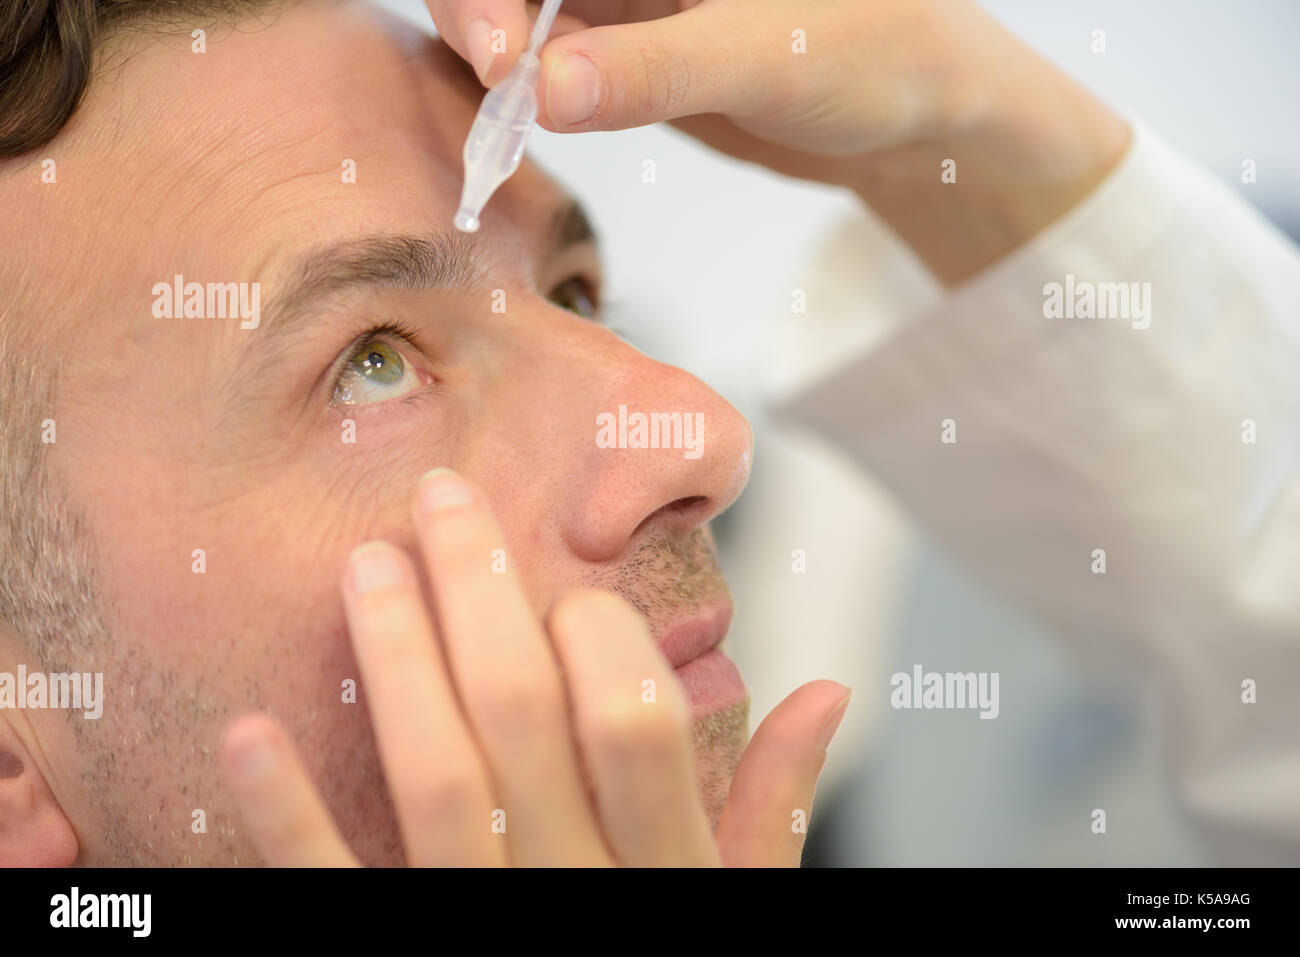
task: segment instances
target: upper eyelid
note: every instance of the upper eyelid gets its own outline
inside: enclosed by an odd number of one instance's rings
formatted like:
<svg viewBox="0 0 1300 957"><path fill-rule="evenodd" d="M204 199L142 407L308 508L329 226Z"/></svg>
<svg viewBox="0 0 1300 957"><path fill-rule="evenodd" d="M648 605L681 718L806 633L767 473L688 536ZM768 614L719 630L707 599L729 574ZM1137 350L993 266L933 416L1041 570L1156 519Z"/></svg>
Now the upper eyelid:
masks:
<svg viewBox="0 0 1300 957"><path fill-rule="evenodd" d="M416 348L411 335L404 332L400 329L384 325L374 327L359 334L344 346L338 357L339 371L344 371L348 363L355 357L361 346L377 340L395 340L406 346Z"/></svg>
<svg viewBox="0 0 1300 957"><path fill-rule="evenodd" d="M567 282L576 280L581 282L587 289L595 313L590 317L590 321L600 324L603 320L604 291L602 278L598 272L583 270L577 270L568 273L546 292L547 297L557 288Z"/></svg>
<svg viewBox="0 0 1300 957"><path fill-rule="evenodd" d="M549 296L555 287L571 279L581 279L589 286L598 302L603 294L605 279L604 261L599 252L599 248L591 240L568 247L545 271L548 275L559 276L550 287L540 291L545 296Z"/></svg>

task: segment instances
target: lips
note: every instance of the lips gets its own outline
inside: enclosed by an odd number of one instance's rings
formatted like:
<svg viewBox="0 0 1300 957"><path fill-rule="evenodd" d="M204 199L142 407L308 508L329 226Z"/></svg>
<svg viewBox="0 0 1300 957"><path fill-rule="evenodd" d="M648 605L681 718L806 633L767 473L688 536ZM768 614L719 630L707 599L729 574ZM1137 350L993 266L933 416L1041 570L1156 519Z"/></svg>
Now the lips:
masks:
<svg viewBox="0 0 1300 957"><path fill-rule="evenodd" d="M673 668L677 669L701 657L716 648L726 636L733 610L732 603L728 600L712 606L686 620L678 622L668 627L659 638L658 644Z"/></svg>
<svg viewBox="0 0 1300 957"><path fill-rule="evenodd" d="M748 692L735 664L717 648L728 632L733 610L730 600L724 600L688 618L671 624L657 634L657 643L674 670L674 675L685 693L691 709L693 719L697 722L747 699Z"/></svg>

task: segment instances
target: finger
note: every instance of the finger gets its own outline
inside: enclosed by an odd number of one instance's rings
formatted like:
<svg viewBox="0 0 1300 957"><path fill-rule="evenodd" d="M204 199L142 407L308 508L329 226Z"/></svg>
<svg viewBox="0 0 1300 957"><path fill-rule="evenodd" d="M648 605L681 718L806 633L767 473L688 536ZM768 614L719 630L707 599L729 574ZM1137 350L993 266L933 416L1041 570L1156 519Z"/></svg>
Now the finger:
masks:
<svg viewBox="0 0 1300 957"><path fill-rule="evenodd" d="M759 74L766 49L778 50L775 36L749 36L759 28L725 11L726 4L702 4L672 16L641 22L594 27L551 40L543 49L539 94L539 123L553 131L618 130L700 113L744 114L749 104L757 101L758 84L749 79Z"/></svg>
<svg viewBox="0 0 1300 957"><path fill-rule="evenodd" d="M439 34L455 51L471 65L482 83L489 87L500 81L514 64L521 52L527 47L531 27L523 0L425 0Z"/></svg>
<svg viewBox="0 0 1300 957"><path fill-rule="evenodd" d="M242 717L227 728L220 754L244 821L257 848L267 865L277 867L331 867L358 866L357 860L345 844L288 739L266 715L254 714Z"/></svg>
<svg viewBox="0 0 1300 957"><path fill-rule="evenodd" d="M715 836L725 866L799 866L818 778L825 761L827 745L842 720L852 690L832 681L820 680L801 686L773 710L758 728L737 769Z"/></svg>
<svg viewBox="0 0 1300 957"><path fill-rule="evenodd" d="M480 493L452 471L438 469L422 478L415 508L415 522L434 597L438 628L463 706L487 761L504 818L512 863L523 866L592 865L610 862L583 784L569 721L565 688L555 658L506 555L504 537Z"/></svg>
<svg viewBox="0 0 1300 957"><path fill-rule="evenodd" d="M629 604L611 593L588 590L569 592L556 602L548 618L548 630L563 670L572 703L574 729L593 788L603 832L620 863L631 866L703 866L721 863L698 793L690 737L690 709L669 663L651 639L646 622Z"/></svg>
<svg viewBox="0 0 1300 957"><path fill-rule="evenodd" d="M744 158L748 161L796 178L819 180L833 185L851 181L855 168L860 168L861 160L857 154L837 156L820 153L817 164L810 166L809 153L815 152L816 143L807 139L805 149L796 149L779 144L743 130L727 117L713 114L678 117L670 122L673 126L721 153Z"/></svg>
<svg viewBox="0 0 1300 957"><path fill-rule="evenodd" d="M377 541L357 548L350 557L342 588L349 630L360 670L386 778L411 866L486 866L506 863L503 840L491 832L492 793L488 772L461 712L420 593L415 569L405 554L392 546Z"/></svg>

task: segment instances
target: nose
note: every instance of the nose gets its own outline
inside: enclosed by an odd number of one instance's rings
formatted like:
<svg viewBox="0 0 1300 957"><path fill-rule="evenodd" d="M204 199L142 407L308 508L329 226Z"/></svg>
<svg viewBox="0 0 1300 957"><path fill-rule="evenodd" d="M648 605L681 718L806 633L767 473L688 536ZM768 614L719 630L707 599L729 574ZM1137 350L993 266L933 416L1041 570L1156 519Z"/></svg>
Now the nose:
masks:
<svg viewBox="0 0 1300 957"><path fill-rule="evenodd" d="M558 517L563 540L575 556L590 563L612 560L651 534L682 536L719 515L739 496L749 478L754 438L748 421L722 397L689 373L646 357L598 325L570 326L576 338L563 357L551 353L566 384L555 435L563 437L555 450L569 462L557 498L561 505Z"/></svg>

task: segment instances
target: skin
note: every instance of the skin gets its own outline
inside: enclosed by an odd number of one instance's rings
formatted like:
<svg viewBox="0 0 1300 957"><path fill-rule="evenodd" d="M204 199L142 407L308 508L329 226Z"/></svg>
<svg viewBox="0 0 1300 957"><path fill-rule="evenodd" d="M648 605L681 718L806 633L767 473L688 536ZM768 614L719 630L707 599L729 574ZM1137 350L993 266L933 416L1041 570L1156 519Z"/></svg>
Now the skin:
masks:
<svg viewBox="0 0 1300 957"><path fill-rule="evenodd" d="M1 864L240 863L796 863L800 838L789 831L791 808L808 808L824 754L823 726L847 690L828 681L802 687L755 737L749 793L712 839L748 734L745 702L691 722L653 635L727 595L706 524L738 496L750 472L753 436L741 415L694 377L639 354L597 323L547 299L573 275L599 285L599 261L590 242L554 254L548 236L564 194L529 163L494 198L491 218L474 240L475 277L450 289L354 289L312 306L310 321L282 348L266 344L277 319L269 303L289 286L303 250L357 235L419 233L449 226L460 183L460 150L479 96L473 75L441 45L359 5L307 4L210 40L207 54L191 54L188 41L131 40L112 79L95 85L67 129L43 154L58 157L58 187L34 188L37 158L3 170L44 321L23 328L30 349L59 357L58 440L50 456L95 548L104 638L68 662L75 671L104 671L105 714L96 722L55 711L3 711L0 744L24 769L0 783ZM397 319L416 330L411 344L391 340L419 381L410 394L364 406L333 407L328 371L368 326ZM262 282L266 325L243 330L235 319L156 319L150 290L179 272L189 279ZM447 465L473 481L477 527L431 581L437 557L411 510L419 475ZM616 408L702 412L705 454L596 448L595 415ZM341 582L354 547L377 539L403 557L407 584L360 605ZM653 718L628 709L629 674L659 678ZM304 820L338 836L329 856L299 857ZM0 671L28 661L18 635L0 634ZM278 759L241 776L254 744L270 742ZM504 806L510 814L509 840L492 839L490 811ZM410 644L418 633L424 681L415 682ZM506 550L508 575L488 572L495 548ZM344 680L360 680L358 704L341 701ZM618 798L625 787L661 799L651 805ZM342 160L356 160L356 183L341 183ZM413 734L422 721L442 721L434 737ZM193 573L193 549L205 550L206 573ZM507 311L492 312L493 290L505 290ZM363 628L366 607L390 626ZM355 443L342 441L344 418L355 421ZM206 815L206 834L191 830L196 808ZM438 630L427 615L438 590Z"/></svg>
<svg viewBox="0 0 1300 957"><path fill-rule="evenodd" d="M668 620L721 594L705 525L740 492L751 461L748 429L732 409L694 380L628 349L597 325L547 304L544 296L571 271L596 270L588 249L548 262L542 237L557 191L527 164L495 198L482 280L452 291L371 293L334 305L341 317L415 315L439 399L357 412L358 443L340 446L337 419L303 404L289 383L328 364L344 342L312 339L265 380L248 383L230 363L238 328L151 319L139 291L174 274L286 282L285 254L326 238L450 222L459 174L459 150L479 93L449 60L351 10L315 4L192 56L183 43L138 50L113 84L96 88L59 143L59 190L18 192L16 220L49 224L25 244L41 267L48 322L31 336L67 342L57 459L98 540L113 614L105 684L132 689L111 720L76 732L43 712L6 718L6 744L24 763L28 801L8 800L7 828L42 861L513 862L795 863L790 809L809 806L826 739L841 715L845 688L821 681L797 690L761 726L727 790L744 736L739 714L720 716L694 755L699 805L610 798L618 781L663 782L680 799L686 729L669 696L658 720L633 727L606 694L611 676L659 668L649 639ZM602 4L571 0L543 52L540 123L566 133L670 121L719 149L789 174L851 188L902 236L942 281L954 286L1023 243L1086 196L1122 156L1129 134L1120 120L966 2L842 1L808 8L767 0ZM462 762L444 771L411 741L410 716L420 701L510 700L462 655L484 630L554 653L555 672L534 673L523 716L541 719L558 764L528 768L520 711L501 729L472 706L428 718ZM708 454L693 464L672 454L596 457L588 423L593 410L667 406L705 412ZM435 529L410 510L416 476L442 464L473 480L473 503L454 514L479 526L460 562L438 562ZM527 38L525 10L516 0L429 0L438 28L458 54L474 59L467 26L481 16L506 30L507 52L477 66L489 86L501 79ZM467 626L455 636L456 590L438 584L504 539L520 598L464 605ZM344 569L352 546L373 538L392 543L408 565L384 602L338 589L321 570ZM428 826L430 806L474 819L504 802L517 824L507 841L446 845L460 830ZM339 681L362 672L366 688L408 672L408 705L371 715L337 704ZM566 123L576 96L569 53L581 53L601 76L594 117ZM223 727L249 707L275 716L236 721L223 742L231 789L216 774ZM557 769L540 811L512 801ZM189 834L189 808L204 806L216 824L202 840ZM600 593L570 591L575 584L618 591L646 620ZM957 160L961 188L941 184L940 162ZM420 668L377 634L423 649ZM341 158L357 159L358 183L338 185ZM208 550L208 575L189 573L192 548ZM402 623L376 628L381 608L402 605ZM575 704L571 726L558 718L561 685ZM490 313L491 289L506 289L508 313ZM792 29L806 31L808 54L790 52ZM395 770L409 763L427 772L402 782ZM161 800L141 821L140 793ZM423 570L419 612L408 594Z"/></svg>

